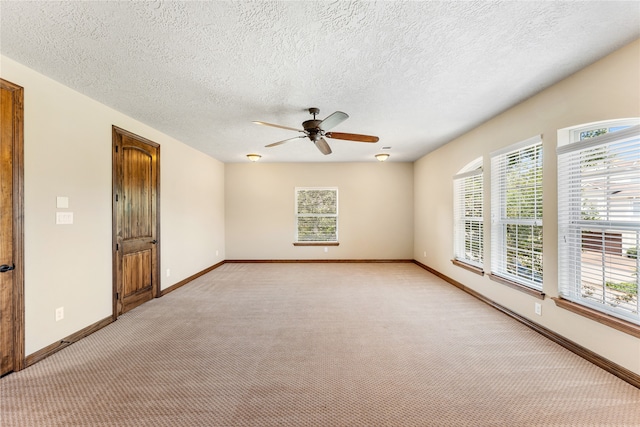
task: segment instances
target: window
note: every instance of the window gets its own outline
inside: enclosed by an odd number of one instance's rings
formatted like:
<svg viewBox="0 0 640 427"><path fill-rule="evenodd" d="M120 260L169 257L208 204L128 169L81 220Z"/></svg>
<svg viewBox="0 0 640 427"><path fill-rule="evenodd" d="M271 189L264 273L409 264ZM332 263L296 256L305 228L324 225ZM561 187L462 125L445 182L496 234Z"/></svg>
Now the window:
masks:
<svg viewBox="0 0 640 427"><path fill-rule="evenodd" d="M483 180L482 157L468 164L453 178L454 196L454 259L482 269L483 259Z"/></svg>
<svg viewBox="0 0 640 427"><path fill-rule="evenodd" d="M622 119L618 120L614 120L588 124L569 129L569 138L565 137L563 142L568 142L570 143L577 142L595 137L601 135L614 132L634 126L640 123L639 119Z"/></svg>
<svg viewBox="0 0 640 427"><path fill-rule="evenodd" d="M296 196L296 242L338 242L338 192L337 188L296 188L295 192Z"/></svg>
<svg viewBox="0 0 640 427"><path fill-rule="evenodd" d="M543 267L542 262L542 141L539 135L492 154L491 163L491 200L492 217L491 240L492 245L491 258L491 273L501 279L542 292Z"/></svg>
<svg viewBox="0 0 640 427"><path fill-rule="evenodd" d="M639 286L640 208L640 126L609 126L605 124L587 129L583 128L572 131L572 143L558 148L559 289L561 297L591 308L640 325L638 294Z"/></svg>

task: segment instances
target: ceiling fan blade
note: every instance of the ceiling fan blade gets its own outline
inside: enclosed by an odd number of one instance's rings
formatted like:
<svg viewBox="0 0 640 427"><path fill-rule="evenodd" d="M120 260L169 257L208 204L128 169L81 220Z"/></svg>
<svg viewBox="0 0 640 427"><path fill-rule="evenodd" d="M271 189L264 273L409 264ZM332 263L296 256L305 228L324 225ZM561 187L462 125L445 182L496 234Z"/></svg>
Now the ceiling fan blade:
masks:
<svg viewBox="0 0 640 427"><path fill-rule="evenodd" d="M361 142L374 143L379 141L379 138L376 136L364 135L348 133L328 132L324 135L329 138L347 140Z"/></svg>
<svg viewBox="0 0 640 427"><path fill-rule="evenodd" d="M318 125L320 129L325 131L330 129L341 123L350 117L344 112L337 111L327 117Z"/></svg>
<svg viewBox="0 0 640 427"><path fill-rule="evenodd" d="M291 130L299 132L304 132L303 130L297 129L290 127L274 124L269 123L260 121L253 121L253 123L261 125L279 128L284 129Z"/></svg>
<svg viewBox="0 0 640 427"><path fill-rule="evenodd" d="M280 141L270 144L269 144L264 147L268 148L280 145L293 140L306 137L306 135L302 135L296 137L290 138Z"/></svg>
<svg viewBox="0 0 640 427"><path fill-rule="evenodd" d="M331 154L332 151L330 147L324 138L320 137L322 138L319 138L314 142L317 148L325 155Z"/></svg>

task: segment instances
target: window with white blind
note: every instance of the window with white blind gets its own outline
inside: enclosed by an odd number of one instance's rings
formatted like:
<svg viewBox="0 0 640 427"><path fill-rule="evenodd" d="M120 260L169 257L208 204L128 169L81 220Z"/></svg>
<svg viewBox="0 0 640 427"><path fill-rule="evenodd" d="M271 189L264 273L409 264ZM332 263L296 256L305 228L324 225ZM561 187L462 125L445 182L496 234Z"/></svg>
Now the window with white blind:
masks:
<svg viewBox="0 0 640 427"><path fill-rule="evenodd" d="M640 260L637 255L640 245L640 126L609 126L605 124L589 129L579 129L573 132L573 142L558 148L558 185L559 289L561 297L640 325L640 304L638 299Z"/></svg>
<svg viewBox="0 0 640 427"><path fill-rule="evenodd" d="M295 188L296 204L296 242L338 242L338 188Z"/></svg>
<svg viewBox="0 0 640 427"><path fill-rule="evenodd" d="M542 292L543 267L542 262L542 210L542 177L543 165L541 136L536 136L491 154L491 246L491 275Z"/></svg>
<svg viewBox="0 0 640 427"><path fill-rule="evenodd" d="M467 165L453 178L454 202L454 260L469 264L475 267L482 268L483 264L483 180L482 157Z"/></svg>

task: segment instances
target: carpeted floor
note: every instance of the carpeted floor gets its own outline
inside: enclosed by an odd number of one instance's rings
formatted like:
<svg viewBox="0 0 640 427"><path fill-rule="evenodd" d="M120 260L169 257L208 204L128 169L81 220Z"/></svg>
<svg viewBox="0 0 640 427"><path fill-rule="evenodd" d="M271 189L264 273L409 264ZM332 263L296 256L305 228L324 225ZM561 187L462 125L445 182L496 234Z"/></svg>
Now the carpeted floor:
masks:
<svg viewBox="0 0 640 427"><path fill-rule="evenodd" d="M27 369L0 379L1 426L488 426L640 426L640 391L411 263L337 264L226 264L174 292L146 304L120 317L118 321Z"/></svg>

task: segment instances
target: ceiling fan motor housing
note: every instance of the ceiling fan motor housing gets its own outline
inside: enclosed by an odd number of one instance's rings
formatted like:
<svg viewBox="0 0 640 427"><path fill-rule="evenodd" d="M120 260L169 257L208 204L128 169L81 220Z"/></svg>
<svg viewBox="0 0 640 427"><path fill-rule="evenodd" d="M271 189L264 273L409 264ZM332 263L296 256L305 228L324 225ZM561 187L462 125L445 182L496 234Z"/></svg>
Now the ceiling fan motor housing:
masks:
<svg viewBox="0 0 640 427"><path fill-rule="evenodd" d="M319 126L322 121L323 120L318 120L312 119L314 120L308 120L302 123L303 127L306 131L309 131L315 129L321 130Z"/></svg>
<svg viewBox="0 0 640 427"><path fill-rule="evenodd" d="M304 129L307 133L310 139L315 142L323 135L323 131L321 130L319 126L322 120L318 120L312 119L314 120L308 120L302 123Z"/></svg>

